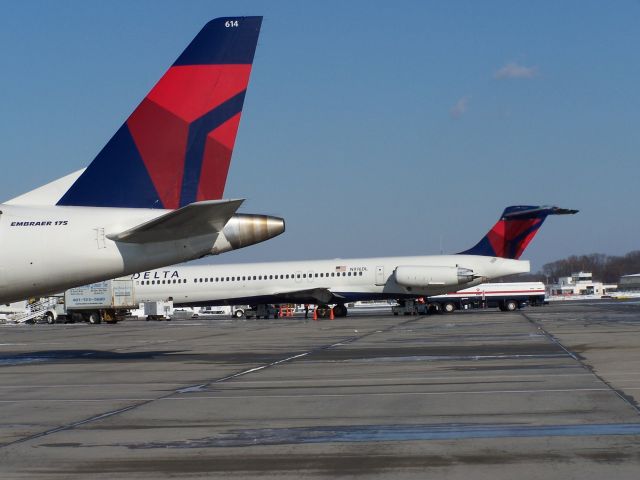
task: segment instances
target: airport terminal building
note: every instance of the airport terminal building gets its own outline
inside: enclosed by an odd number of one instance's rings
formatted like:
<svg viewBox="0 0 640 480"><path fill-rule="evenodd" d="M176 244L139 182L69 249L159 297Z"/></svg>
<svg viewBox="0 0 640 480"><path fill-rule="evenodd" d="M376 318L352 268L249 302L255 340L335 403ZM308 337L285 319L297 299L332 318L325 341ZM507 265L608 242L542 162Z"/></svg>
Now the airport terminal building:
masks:
<svg viewBox="0 0 640 480"><path fill-rule="evenodd" d="M606 284L593 280L592 272L578 272L566 277L561 277L558 282L547 286L547 294L551 296L564 296L587 295L604 295L617 289L617 284Z"/></svg>

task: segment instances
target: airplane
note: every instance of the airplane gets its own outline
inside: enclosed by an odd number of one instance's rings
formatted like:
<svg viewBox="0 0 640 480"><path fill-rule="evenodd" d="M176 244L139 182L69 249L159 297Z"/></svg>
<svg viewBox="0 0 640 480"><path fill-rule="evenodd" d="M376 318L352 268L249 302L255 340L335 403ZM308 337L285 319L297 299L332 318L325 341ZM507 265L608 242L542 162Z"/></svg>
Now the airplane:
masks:
<svg viewBox="0 0 640 480"><path fill-rule="evenodd" d="M277 217L236 213L243 200L222 198L261 25L262 16L217 18L207 23L87 167L20 196L0 204L0 300L2 304L61 291L65 289L240 248L272 238L284 231L284 219Z"/></svg>
<svg viewBox="0 0 640 480"><path fill-rule="evenodd" d="M137 273L132 276L137 299L150 301L173 300L175 306L204 306L249 304L256 307L257 315L266 315L268 304L300 303L321 305L336 304L333 308L336 317L347 316L346 303L361 300L406 299L442 294L477 285L507 275L530 272L529 261L518 260L548 215L576 214L577 210L564 209L553 206L512 206L506 208L497 223L475 246L458 254L448 255L321 260L224 265L176 266L158 270Z"/></svg>

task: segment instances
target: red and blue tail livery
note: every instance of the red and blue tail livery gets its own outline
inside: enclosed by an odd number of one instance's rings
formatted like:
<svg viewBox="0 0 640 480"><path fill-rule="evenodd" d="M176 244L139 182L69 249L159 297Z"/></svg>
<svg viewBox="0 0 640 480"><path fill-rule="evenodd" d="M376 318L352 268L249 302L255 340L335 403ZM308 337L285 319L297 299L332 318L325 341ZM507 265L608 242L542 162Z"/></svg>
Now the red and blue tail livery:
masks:
<svg viewBox="0 0 640 480"><path fill-rule="evenodd" d="M576 214L577 210L564 209L553 206L510 206L505 209L500 219L487 234L473 248L459 253L467 255L479 255L515 259L519 259L523 252L534 237L548 215Z"/></svg>
<svg viewBox="0 0 640 480"><path fill-rule="evenodd" d="M222 199L223 194L261 25L262 17L228 17L215 19L207 23L82 174L59 201L57 205L176 209L197 201Z"/></svg>

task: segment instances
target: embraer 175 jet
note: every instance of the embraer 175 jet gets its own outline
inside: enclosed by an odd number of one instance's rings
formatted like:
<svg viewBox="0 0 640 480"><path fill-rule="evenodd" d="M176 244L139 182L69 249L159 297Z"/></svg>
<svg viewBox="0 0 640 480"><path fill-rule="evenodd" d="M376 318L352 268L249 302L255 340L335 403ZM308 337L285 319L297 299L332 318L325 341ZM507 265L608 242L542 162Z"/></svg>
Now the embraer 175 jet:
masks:
<svg viewBox="0 0 640 480"><path fill-rule="evenodd" d="M320 305L335 304L334 310L335 316L345 316L348 312L345 303L360 300L415 298L446 293L473 286L506 275L530 272L529 261L518 260L548 215L573 214L578 212L556 207L512 206L505 209L500 219L481 241L471 249L452 255L347 259L226 265L181 266L139 273L133 276L137 299L146 300L173 300L175 306L235 305L248 304L257 307L268 304L307 303ZM268 312L267 308L256 308L257 312Z"/></svg>
<svg viewBox="0 0 640 480"><path fill-rule="evenodd" d="M262 17L217 18L207 23L86 169L76 172L0 205L0 304L35 296L58 292L68 288L243 247L268 239L285 231L282 218L259 215L234 214L243 200L221 200L249 79Z"/></svg>

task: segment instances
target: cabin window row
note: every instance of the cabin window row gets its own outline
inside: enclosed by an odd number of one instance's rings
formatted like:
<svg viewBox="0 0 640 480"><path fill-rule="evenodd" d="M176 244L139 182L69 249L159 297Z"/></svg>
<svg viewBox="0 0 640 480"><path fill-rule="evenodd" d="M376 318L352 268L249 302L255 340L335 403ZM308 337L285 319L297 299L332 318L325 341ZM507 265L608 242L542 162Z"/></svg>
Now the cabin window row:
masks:
<svg viewBox="0 0 640 480"><path fill-rule="evenodd" d="M136 285L147 285L164 284L168 284L185 283L188 281L185 279L172 279L168 280L148 280L136 281Z"/></svg>
<svg viewBox="0 0 640 480"><path fill-rule="evenodd" d="M222 282L249 281L262 281L267 280L290 279L324 278L346 276L362 276L364 272L360 271L361 272L339 272L307 274L308 273L265 275L214 277L203 277L194 279L194 283Z"/></svg>

